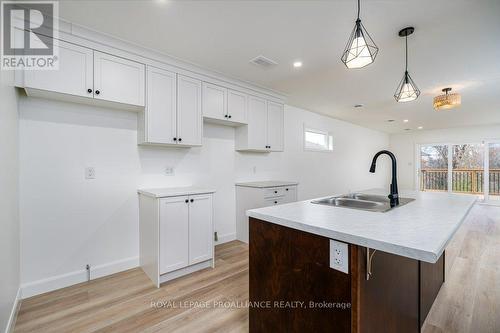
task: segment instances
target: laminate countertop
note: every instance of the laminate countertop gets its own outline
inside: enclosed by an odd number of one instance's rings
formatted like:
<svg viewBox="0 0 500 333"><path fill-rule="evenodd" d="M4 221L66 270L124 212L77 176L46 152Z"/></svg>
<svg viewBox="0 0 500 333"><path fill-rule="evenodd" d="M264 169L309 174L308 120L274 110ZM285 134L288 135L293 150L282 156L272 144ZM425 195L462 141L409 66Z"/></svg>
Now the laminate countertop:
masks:
<svg viewBox="0 0 500 333"><path fill-rule="evenodd" d="M202 194L213 193L217 192L213 189L202 188L194 187L175 187L170 188L159 188L139 189L138 192L140 194L155 198L167 197L180 196Z"/></svg>
<svg viewBox="0 0 500 333"><path fill-rule="evenodd" d="M302 231L361 246L431 263L435 263L440 257L447 245L466 217L477 199L472 195L407 191L401 191L400 197L414 198L415 200L403 206L396 207L385 213L365 211L346 208L314 204L310 200L250 210L246 213L250 217ZM360 193L388 195L387 191L378 189L358 192Z"/></svg>

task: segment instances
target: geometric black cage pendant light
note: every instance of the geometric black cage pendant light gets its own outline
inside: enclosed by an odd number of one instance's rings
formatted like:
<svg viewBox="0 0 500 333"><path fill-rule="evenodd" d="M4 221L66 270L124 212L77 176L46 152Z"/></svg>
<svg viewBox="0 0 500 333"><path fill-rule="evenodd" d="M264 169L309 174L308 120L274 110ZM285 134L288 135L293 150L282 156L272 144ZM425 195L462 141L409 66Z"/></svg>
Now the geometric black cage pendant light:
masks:
<svg viewBox="0 0 500 333"><path fill-rule="evenodd" d="M345 64L347 68L361 68L373 63L378 52L378 48L369 34L361 22L360 17L360 1L358 0L358 4L357 19L341 58L341 61Z"/></svg>
<svg viewBox="0 0 500 333"><path fill-rule="evenodd" d="M397 102L408 102L417 99L420 94L420 91L413 80L408 72L408 36L414 32L414 27L407 27L398 32L400 37L405 37L405 71L404 75L397 88L394 97Z"/></svg>

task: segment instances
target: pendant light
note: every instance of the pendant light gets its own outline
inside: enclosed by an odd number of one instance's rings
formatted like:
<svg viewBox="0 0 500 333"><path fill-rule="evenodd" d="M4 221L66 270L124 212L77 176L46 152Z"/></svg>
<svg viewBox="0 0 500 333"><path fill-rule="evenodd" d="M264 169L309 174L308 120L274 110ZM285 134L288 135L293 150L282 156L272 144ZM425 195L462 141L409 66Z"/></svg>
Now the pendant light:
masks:
<svg viewBox="0 0 500 333"><path fill-rule="evenodd" d="M373 63L378 52L378 48L361 22L359 17L360 11L360 0L358 0L357 20L355 22L355 26L350 36L345 49L342 55L341 60L349 69L354 68L361 68Z"/></svg>
<svg viewBox="0 0 500 333"><path fill-rule="evenodd" d="M405 60L406 62L404 75L397 88L394 97L397 102L408 102L417 99L420 94L420 91L417 87L415 83L412 79L408 72L408 36L414 32L414 27L407 27L398 32L400 37L405 37L405 46L406 44L405 53Z"/></svg>
<svg viewBox="0 0 500 333"><path fill-rule="evenodd" d="M453 89L451 88L446 88L442 89L443 94L435 97L433 101L433 105L435 110L437 111L451 109L460 105L461 105L461 98L460 94L456 93L448 93Z"/></svg>

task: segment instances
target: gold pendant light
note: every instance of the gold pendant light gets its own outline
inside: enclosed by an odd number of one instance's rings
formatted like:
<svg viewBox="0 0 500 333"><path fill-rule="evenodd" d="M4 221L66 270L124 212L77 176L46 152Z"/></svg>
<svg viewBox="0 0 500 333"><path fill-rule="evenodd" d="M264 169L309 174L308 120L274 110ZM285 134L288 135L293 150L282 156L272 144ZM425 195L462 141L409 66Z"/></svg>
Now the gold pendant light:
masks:
<svg viewBox="0 0 500 333"><path fill-rule="evenodd" d="M453 89L451 88L445 88L441 90L445 93L444 94L434 97L433 104L434 108L436 111L452 109L461 105L461 98L460 94L456 93L448 93Z"/></svg>

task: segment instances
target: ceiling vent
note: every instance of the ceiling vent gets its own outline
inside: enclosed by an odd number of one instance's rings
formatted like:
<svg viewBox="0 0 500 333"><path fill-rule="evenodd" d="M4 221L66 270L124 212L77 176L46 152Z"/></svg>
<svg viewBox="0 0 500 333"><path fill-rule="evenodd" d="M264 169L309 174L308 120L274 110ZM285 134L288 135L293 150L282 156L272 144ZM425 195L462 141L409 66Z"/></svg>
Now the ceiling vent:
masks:
<svg viewBox="0 0 500 333"><path fill-rule="evenodd" d="M250 63L252 63L260 67L267 69L275 66L279 64L278 63L272 60L261 55L260 55L250 60Z"/></svg>

